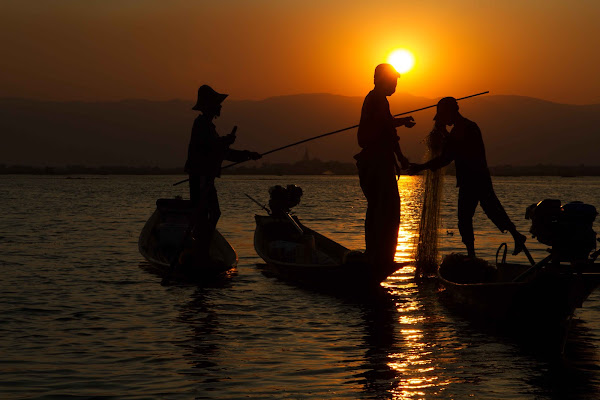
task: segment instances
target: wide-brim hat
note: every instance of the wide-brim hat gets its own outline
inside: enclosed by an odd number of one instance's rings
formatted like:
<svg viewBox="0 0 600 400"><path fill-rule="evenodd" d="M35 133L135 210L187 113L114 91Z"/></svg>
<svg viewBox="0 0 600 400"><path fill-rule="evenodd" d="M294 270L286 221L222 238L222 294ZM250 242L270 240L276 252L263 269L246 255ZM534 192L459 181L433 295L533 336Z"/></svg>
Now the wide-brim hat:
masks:
<svg viewBox="0 0 600 400"><path fill-rule="evenodd" d="M220 104L228 97L228 94L223 94L217 92L208 85L202 85L198 90L197 100L196 105L191 109L194 110L203 111L208 106L212 106Z"/></svg>
<svg viewBox="0 0 600 400"><path fill-rule="evenodd" d="M440 115L446 115L454 113L458 111L459 107L457 101L454 97L445 97L441 99L437 102L436 114L432 120L436 120Z"/></svg>

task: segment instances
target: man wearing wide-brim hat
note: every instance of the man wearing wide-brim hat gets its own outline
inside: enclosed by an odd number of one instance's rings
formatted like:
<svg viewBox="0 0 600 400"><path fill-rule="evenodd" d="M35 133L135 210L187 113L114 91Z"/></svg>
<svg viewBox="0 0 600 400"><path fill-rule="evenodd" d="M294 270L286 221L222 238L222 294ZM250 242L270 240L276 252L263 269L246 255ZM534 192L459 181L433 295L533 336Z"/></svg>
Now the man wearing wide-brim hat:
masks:
<svg viewBox="0 0 600 400"><path fill-rule="evenodd" d="M201 112L194 122L188 149L188 156L185 166L185 170L189 175L190 200L198 209L198 217L193 232L193 237L199 241L207 256L209 243L221 213L214 181L216 177L220 177L222 160L227 160L235 162L260 159L261 155L255 152L236 150L229 148L235 140L235 127L231 134L219 137L213 120L220 115L222 107L221 103L227 98L227 94L218 93L208 85L203 85L198 89L197 102L192 109Z"/></svg>
<svg viewBox="0 0 600 400"><path fill-rule="evenodd" d="M441 154L427 162L423 164L411 164L408 172L414 174L427 169L435 170L447 165L451 162L455 161L457 186L459 190L458 199L458 228L469 255L475 258L473 224L472 219L479 202L486 214L502 232L509 231L513 237L515 244L514 255L520 253L524 248L525 236L519 233L502 206L494 191L490 174L487 163L484 144L481 132L476 123L462 116L459 112L459 105L454 97L445 97L438 102L434 128L442 133L446 140ZM446 130L447 125L454 125L449 134Z"/></svg>

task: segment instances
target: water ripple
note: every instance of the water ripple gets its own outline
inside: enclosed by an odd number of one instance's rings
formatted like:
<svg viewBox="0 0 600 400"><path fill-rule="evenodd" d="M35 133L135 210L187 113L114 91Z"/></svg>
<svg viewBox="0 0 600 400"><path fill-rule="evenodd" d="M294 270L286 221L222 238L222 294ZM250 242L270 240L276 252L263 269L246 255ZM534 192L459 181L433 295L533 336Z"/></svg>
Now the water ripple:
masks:
<svg viewBox="0 0 600 400"><path fill-rule="evenodd" d="M298 288L261 274L253 247L254 213L262 213L240 193L247 193L265 203L270 185L296 183L306 192L295 212L305 224L353 249L364 249L363 226L366 205L356 177L224 177L217 183L223 215L218 227L237 250L241 260L235 275L210 287L176 284L161 286L159 277L148 272L137 250L137 235L154 208L156 198L187 194L184 185L172 188L173 177L108 177L101 179L65 179L50 177L2 176L3 208L8 211L0 223L1 268L3 272L0 329L0 398L50 399L79 398L118 399L165 398L231 399L248 398L361 399L474 398L482 399L521 398L595 398L600 389L600 293L593 294L574 322L565 360L557 361L539 353L531 346L483 329L449 312L432 286L414 284L411 267L396 272L378 292L337 296ZM528 231L527 221L522 218L524 207L547 196L595 203L600 196L600 179L503 178L494 180L498 194L520 230ZM403 202L397 260L411 259L421 188L419 178L402 177L398 184ZM478 209L475 217L477 245L481 255L492 259L499 244L507 240ZM456 231L456 192L451 177L445 186L442 229ZM458 232L443 237L442 253L463 249ZM535 258L544 254L544 246L532 242L530 248Z"/></svg>

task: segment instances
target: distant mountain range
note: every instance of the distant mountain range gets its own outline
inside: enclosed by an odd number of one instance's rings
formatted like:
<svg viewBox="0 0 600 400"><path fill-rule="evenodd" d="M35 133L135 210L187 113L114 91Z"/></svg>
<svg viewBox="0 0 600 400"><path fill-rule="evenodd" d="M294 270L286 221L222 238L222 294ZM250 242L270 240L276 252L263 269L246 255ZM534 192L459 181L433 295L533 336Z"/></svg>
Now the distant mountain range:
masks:
<svg viewBox="0 0 600 400"><path fill-rule="evenodd" d="M163 101L131 100L115 102L58 102L4 98L0 102L0 130L3 140L0 150L0 164L46 166L83 165L90 166L154 166L164 168L180 167L184 164L191 127L197 113L190 109L194 102L181 100ZM489 165L529 165L544 164L567 165L600 165L600 105L565 105L528 97L501 95L484 95L460 102L462 115L478 123L483 132ZM227 134L234 125L238 125L238 139L233 147L263 152L313 136L358 124L363 98L321 94L306 94L270 98L258 101L244 101L226 100L221 116L215 123L221 135ZM301 158L308 150L310 158L346 162L350 162L359 149L356 143L356 129L341 133L268 155L258 162L292 162ZM421 161L425 150L422 140L432 128L433 108L412 114L418 124L413 129L399 128L402 149L412 161ZM420 98L404 94L396 94L390 98L392 113L396 114L436 103L437 99Z"/></svg>

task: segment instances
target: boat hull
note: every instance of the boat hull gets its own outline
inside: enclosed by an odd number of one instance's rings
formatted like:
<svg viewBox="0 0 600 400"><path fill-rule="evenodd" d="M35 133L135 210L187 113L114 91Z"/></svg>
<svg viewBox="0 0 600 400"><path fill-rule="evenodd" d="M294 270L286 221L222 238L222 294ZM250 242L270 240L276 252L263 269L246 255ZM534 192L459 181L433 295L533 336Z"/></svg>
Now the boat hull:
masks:
<svg viewBox="0 0 600 400"><path fill-rule="evenodd" d="M450 270L451 266L441 266L438 271L439 280L444 289L443 296L449 300L454 308L461 312L481 317L488 320L507 322L515 322L543 326L563 324L572 317L576 309L582 307L583 303L600 284L600 265L595 264L546 266L522 281L512 281L528 269L529 265L502 263L497 265L493 276L488 276L488 282L477 282L461 283Z"/></svg>
<svg viewBox="0 0 600 400"><path fill-rule="evenodd" d="M297 284L329 290L343 290L377 286L389 276L406 264L396 263L383 267L369 265L359 254L305 226L295 217L295 221L304 233L300 234L288 219L270 216L255 215L256 227L254 238L254 246L257 253L266 263L264 267L266 271L280 278Z"/></svg>
<svg viewBox="0 0 600 400"><path fill-rule="evenodd" d="M189 200L167 199L158 199L157 208L146 223L139 237L138 246L140 252L149 263L149 269L163 275L168 275L169 279L202 282L216 279L237 266L238 257L234 249L221 234L218 230L214 232L209 249L209 260L199 263L187 263L182 264L180 254L193 251L194 243L186 234L193 216L194 208ZM182 246L184 240L186 244Z"/></svg>

